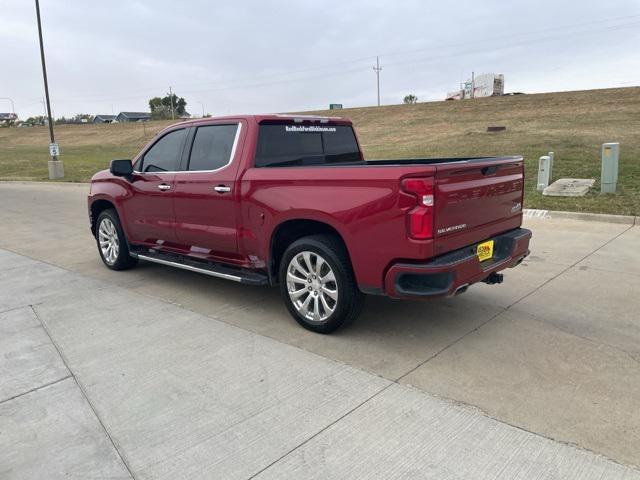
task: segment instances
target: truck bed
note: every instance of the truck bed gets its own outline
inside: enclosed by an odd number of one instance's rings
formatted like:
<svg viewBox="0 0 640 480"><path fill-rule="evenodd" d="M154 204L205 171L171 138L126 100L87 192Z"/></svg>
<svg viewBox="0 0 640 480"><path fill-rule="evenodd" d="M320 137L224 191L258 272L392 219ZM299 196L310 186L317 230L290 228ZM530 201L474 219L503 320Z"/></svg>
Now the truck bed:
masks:
<svg viewBox="0 0 640 480"><path fill-rule="evenodd" d="M363 164L370 165L432 165L463 162L490 161L510 161L521 158L520 157L514 156L504 156L502 157L487 156L483 157L449 157L427 158L390 159L377 159L365 160Z"/></svg>
<svg viewBox="0 0 640 480"><path fill-rule="evenodd" d="M512 161L522 158L518 156L485 156L481 157L444 157L422 158L390 159L375 159L352 161L325 163L322 160L309 157L289 162L283 162L278 164L274 164L263 168L294 167L342 167L347 166L351 167L356 166L405 166L432 165L456 163L485 162L489 161L492 162Z"/></svg>

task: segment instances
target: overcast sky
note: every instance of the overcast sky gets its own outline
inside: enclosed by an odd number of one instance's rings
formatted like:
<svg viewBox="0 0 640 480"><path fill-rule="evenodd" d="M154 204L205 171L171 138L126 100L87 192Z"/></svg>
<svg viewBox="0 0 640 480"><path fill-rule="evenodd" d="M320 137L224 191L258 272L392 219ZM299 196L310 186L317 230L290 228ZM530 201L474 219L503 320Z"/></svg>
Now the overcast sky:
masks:
<svg viewBox="0 0 640 480"><path fill-rule="evenodd" d="M640 85L640 0L486 0L437 1L433 0L297 0L233 0L132 1L40 0L52 106L54 116L148 110L148 98L165 94L170 86L188 101L187 111L199 116L203 110L215 114L277 112L327 108L329 103L343 103L345 107L373 105L376 101L375 55L380 55L382 104L400 103L405 94L414 93L421 100L440 100L472 73L504 73L506 91L540 92ZM30 0L0 0L0 97L11 97L21 118L43 112L43 91L34 2ZM10 111L11 103L0 98L0 111Z"/></svg>

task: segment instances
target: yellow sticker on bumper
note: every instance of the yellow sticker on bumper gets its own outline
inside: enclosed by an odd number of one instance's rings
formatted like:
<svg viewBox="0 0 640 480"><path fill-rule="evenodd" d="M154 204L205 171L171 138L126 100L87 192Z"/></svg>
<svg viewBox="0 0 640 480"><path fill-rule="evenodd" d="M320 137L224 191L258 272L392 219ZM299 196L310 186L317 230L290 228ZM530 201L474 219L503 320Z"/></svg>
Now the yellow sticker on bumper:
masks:
<svg viewBox="0 0 640 480"><path fill-rule="evenodd" d="M477 246L477 256L481 262L493 258L493 253L494 241L490 240L485 242L481 243Z"/></svg>

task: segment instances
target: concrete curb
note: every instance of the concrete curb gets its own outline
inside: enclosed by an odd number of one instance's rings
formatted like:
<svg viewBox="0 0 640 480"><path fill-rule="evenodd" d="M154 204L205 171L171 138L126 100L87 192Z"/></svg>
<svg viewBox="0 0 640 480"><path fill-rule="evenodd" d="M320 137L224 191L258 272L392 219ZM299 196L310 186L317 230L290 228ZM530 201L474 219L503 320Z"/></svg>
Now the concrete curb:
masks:
<svg viewBox="0 0 640 480"><path fill-rule="evenodd" d="M83 186L88 186L91 182L73 182L61 180L57 181L43 180L44 181L30 180L20 180L4 179L0 179L0 184L10 184L33 185L60 185Z"/></svg>
<svg viewBox="0 0 640 480"><path fill-rule="evenodd" d="M587 221L593 221L609 223L632 225L640 225L640 217L633 216L605 214L577 212L553 211L534 209L524 209L523 214L524 218L541 219L567 219Z"/></svg>

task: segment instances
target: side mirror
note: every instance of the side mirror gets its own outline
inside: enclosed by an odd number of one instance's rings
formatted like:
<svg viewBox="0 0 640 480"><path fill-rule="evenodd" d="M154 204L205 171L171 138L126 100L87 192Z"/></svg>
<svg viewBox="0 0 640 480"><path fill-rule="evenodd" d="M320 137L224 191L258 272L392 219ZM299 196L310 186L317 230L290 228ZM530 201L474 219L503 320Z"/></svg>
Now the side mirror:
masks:
<svg viewBox="0 0 640 480"><path fill-rule="evenodd" d="M127 159L119 159L115 160L112 160L110 164L110 173L115 176L130 178L133 173L133 166L131 160Z"/></svg>

